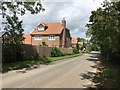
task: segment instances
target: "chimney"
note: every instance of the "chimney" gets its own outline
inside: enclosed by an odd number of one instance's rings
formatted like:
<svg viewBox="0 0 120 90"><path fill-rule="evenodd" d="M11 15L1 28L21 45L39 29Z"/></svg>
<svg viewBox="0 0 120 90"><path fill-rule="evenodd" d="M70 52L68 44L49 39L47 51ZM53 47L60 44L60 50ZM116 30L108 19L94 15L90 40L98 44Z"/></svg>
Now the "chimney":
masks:
<svg viewBox="0 0 120 90"><path fill-rule="evenodd" d="M66 22L65 18L63 18L62 22L62 26L65 30L66 26Z"/></svg>
<svg viewBox="0 0 120 90"><path fill-rule="evenodd" d="M65 48L66 46L66 22L65 18L63 18L62 23L63 30L62 39L62 47Z"/></svg>

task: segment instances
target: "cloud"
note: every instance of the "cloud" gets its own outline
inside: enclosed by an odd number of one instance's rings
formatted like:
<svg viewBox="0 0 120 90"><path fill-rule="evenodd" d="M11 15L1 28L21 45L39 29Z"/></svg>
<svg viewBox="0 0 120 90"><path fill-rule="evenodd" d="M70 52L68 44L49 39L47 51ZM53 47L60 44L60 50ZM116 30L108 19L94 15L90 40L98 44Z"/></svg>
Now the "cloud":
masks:
<svg viewBox="0 0 120 90"><path fill-rule="evenodd" d="M70 30L72 36L75 37L85 37L85 32L86 34L87 28L85 26L89 20L89 19L91 12L91 11L96 10L99 6L100 8L100 6L103 1L104 0L71 0L64 2L65 1L57 2L49 2L45 0L45 3L43 0L43 5L45 9L45 11L39 14L35 15L31 15L28 13L25 15L19 18L23 19L24 23L23 24L24 30L25 28L25 33L29 33L33 31L34 29L38 24L38 23L42 22L46 23L53 22L61 22L62 18L65 17L67 22L67 26Z"/></svg>

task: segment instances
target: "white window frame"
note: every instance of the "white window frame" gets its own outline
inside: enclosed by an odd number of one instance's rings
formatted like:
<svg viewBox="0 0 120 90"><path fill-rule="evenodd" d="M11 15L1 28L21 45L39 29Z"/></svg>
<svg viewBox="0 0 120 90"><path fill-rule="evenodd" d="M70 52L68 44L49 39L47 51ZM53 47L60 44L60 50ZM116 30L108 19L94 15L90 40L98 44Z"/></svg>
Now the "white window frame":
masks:
<svg viewBox="0 0 120 90"><path fill-rule="evenodd" d="M38 31L42 31L40 32L44 31L44 27L38 27Z"/></svg>
<svg viewBox="0 0 120 90"><path fill-rule="evenodd" d="M42 40L42 36L40 35L35 35L34 38L34 40Z"/></svg>
<svg viewBox="0 0 120 90"><path fill-rule="evenodd" d="M55 40L55 35L49 35L48 38L48 40Z"/></svg>

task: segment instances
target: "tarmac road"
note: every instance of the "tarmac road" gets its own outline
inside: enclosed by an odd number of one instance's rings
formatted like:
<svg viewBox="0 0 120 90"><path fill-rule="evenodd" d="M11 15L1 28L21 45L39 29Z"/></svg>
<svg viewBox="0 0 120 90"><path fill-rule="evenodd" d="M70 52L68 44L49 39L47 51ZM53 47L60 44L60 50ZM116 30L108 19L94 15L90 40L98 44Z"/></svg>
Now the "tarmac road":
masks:
<svg viewBox="0 0 120 90"><path fill-rule="evenodd" d="M26 71L26 73L23 73L18 70L11 71L2 75L2 88L85 88L85 85L90 83L92 82L88 79L84 79L81 75L82 73L86 73L88 71L95 71L95 68L90 67L95 65L95 62L87 59L93 58L94 56L94 54L86 54L84 55L68 59L66 59L58 61L52 62L51 64L47 65L41 65L40 68L29 71Z"/></svg>

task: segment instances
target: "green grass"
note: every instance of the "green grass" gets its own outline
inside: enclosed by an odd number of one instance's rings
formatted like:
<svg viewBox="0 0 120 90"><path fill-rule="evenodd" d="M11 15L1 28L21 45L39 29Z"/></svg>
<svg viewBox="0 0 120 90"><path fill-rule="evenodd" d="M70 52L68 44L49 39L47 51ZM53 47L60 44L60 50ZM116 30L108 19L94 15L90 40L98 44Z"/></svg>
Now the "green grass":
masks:
<svg viewBox="0 0 120 90"><path fill-rule="evenodd" d="M81 54L75 54L73 55L69 55L57 57L51 57L47 59L50 61L55 61L68 58L76 57L80 55Z"/></svg>
<svg viewBox="0 0 120 90"><path fill-rule="evenodd" d="M29 67L35 65L37 65L43 62L41 61L35 60L31 60L29 61L23 61L19 62L7 63L3 64L2 68L4 72L5 71L6 71L18 69Z"/></svg>
<svg viewBox="0 0 120 90"><path fill-rule="evenodd" d="M2 69L3 73L4 72L12 70L20 69L30 67L34 65L36 65L43 64L44 62L44 64L50 62L59 60L69 58L75 57L80 55L79 54L75 54L73 55L69 55L58 57L42 58L38 60L31 60L16 62L8 63L4 63L2 66L3 71Z"/></svg>

